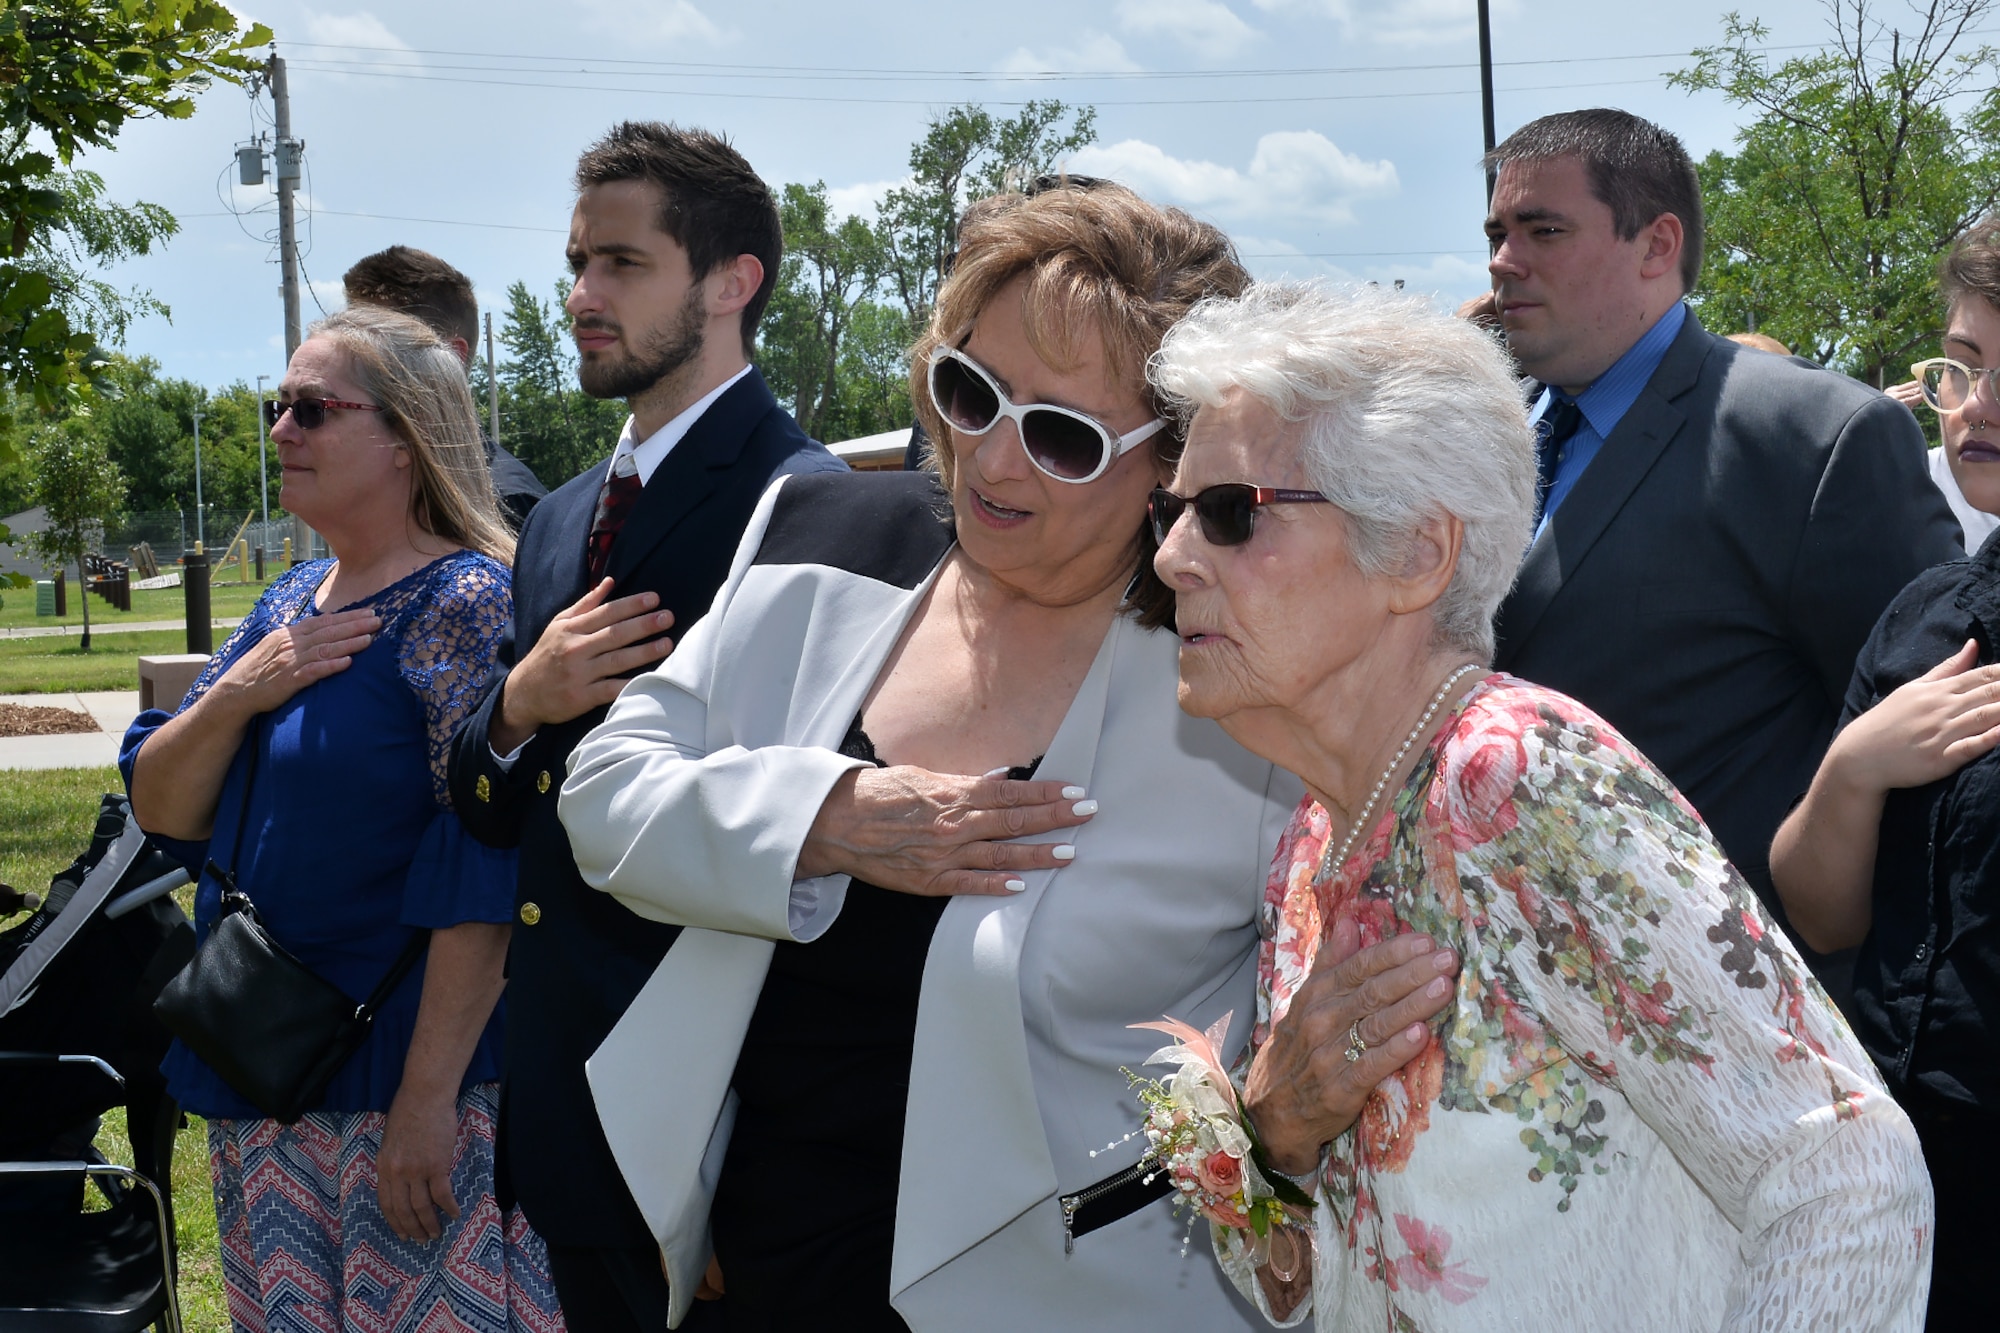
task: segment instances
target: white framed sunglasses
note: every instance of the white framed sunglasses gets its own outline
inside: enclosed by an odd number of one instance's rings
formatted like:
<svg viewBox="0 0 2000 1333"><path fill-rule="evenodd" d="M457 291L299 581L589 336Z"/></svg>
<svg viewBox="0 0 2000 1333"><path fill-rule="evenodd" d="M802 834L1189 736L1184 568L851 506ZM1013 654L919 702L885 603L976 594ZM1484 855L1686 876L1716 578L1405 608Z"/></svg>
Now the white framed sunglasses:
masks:
<svg viewBox="0 0 2000 1333"><path fill-rule="evenodd" d="M1045 475L1064 483L1083 484L1099 478L1123 452L1151 438L1168 424L1162 417L1121 436L1090 416L1066 407L1040 403L1014 404L986 369L957 348L939 345L929 356L928 385L933 404L949 426L973 437L989 432L1003 419L1012 419L1029 461Z"/></svg>

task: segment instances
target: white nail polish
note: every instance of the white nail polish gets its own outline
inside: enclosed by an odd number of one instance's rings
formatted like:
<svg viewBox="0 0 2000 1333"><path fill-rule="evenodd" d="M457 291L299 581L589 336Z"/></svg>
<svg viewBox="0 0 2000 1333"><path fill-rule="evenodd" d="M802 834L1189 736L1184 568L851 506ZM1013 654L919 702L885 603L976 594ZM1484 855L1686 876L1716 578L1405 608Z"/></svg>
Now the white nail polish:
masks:
<svg viewBox="0 0 2000 1333"><path fill-rule="evenodd" d="M1065 786L1062 790L1061 795L1063 799L1075 800L1084 797L1086 793L1085 788L1078 786Z"/></svg>
<svg viewBox="0 0 2000 1333"><path fill-rule="evenodd" d="M1010 879L1006 881L1004 886L1009 893L1019 893L1024 891L1027 886L1024 880L1017 879Z"/></svg>
<svg viewBox="0 0 2000 1333"><path fill-rule="evenodd" d="M1007 778L1012 769L1004 766L990 770L982 776L986 779L1002 779Z"/></svg>
<svg viewBox="0 0 2000 1333"><path fill-rule="evenodd" d="M1093 799L1077 801L1072 807L1072 814L1079 817L1093 815L1099 810L1099 803Z"/></svg>
<svg viewBox="0 0 2000 1333"><path fill-rule="evenodd" d="M1060 861L1070 861L1075 857L1076 851L1074 845L1062 844L1052 847L1052 855Z"/></svg>

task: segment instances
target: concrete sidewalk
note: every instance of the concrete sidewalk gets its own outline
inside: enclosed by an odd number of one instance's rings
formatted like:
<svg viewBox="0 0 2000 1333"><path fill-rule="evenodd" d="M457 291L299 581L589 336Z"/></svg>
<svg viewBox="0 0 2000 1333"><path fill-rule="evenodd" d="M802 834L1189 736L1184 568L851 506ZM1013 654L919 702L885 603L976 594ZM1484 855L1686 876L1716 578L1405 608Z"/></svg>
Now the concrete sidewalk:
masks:
<svg viewBox="0 0 2000 1333"><path fill-rule="evenodd" d="M91 627L92 636L137 632L183 630L187 624L184 619L137 622L94 623ZM0 628L0 639L49 637L73 635L80 635L82 628L81 622L56 625ZM226 630L234 629L243 617L221 617L212 619L211 628ZM216 642L219 647L222 636L217 636Z"/></svg>
<svg viewBox="0 0 2000 1333"><path fill-rule="evenodd" d="M139 712L136 690L59 694L0 695L0 702L39 707L64 708L88 714L101 730L62 735L0 738L0 770L79 768L115 765L123 733Z"/></svg>

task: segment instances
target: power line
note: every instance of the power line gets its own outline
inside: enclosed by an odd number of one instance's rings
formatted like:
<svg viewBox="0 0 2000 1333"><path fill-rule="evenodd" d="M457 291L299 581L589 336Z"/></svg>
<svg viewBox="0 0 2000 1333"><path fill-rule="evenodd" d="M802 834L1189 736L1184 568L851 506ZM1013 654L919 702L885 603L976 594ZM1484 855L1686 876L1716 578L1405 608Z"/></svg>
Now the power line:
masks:
<svg viewBox="0 0 2000 1333"><path fill-rule="evenodd" d="M937 98L856 97L804 94L730 92L703 89L618 87L601 84L579 84L440 76L395 70L373 69L334 69L302 60L294 68L344 74L353 77L380 77L413 81L574 91L601 94L610 92L695 98L849 104L937 106ZM1252 97L1135 99L1116 100L1092 99L1095 107L1235 105L1391 100L1447 96L1479 96L1479 88L1467 89L1433 89L1380 93L1311 94ZM1590 82L1573 82L1496 90L1508 94L1542 91L1565 91L1602 87L1630 87L1639 82L1658 82L1666 76ZM1003 107L1025 107L1026 101L986 101L981 105Z"/></svg>
<svg viewBox="0 0 2000 1333"><path fill-rule="evenodd" d="M946 70L893 67L821 66L650 60L602 57L555 56L520 52L485 52L342 43L286 42L287 46L325 50L364 51L397 56L436 56L467 59L532 61L553 64L627 67L634 70L655 69L701 77L934 82L1136 81L1257 77L1323 77L1381 73L1399 74L1478 68L1477 62L1207 70ZM1639 60L1691 58L1690 51L1667 51L1617 55L1550 57L1495 62L1496 67L1520 67ZM1765 52L1819 49L1820 43L1759 47Z"/></svg>
<svg viewBox="0 0 2000 1333"><path fill-rule="evenodd" d="M311 205L311 211L329 216L348 217L381 220L533 232L567 236L567 229L528 226L524 225L430 218L328 209ZM209 218L242 215L225 212L213 213L192 212L175 214L176 218Z"/></svg>

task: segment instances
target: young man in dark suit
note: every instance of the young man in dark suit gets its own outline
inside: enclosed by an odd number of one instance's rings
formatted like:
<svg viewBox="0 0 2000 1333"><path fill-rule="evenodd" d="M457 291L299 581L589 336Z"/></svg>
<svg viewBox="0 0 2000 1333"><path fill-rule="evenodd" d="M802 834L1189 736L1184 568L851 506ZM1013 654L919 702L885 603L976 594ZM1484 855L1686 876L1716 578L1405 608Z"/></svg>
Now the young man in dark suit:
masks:
<svg viewBox="0 0 2000 1333"><path fill-rule="evenodd" d="M1589 110L1546 117L1520 129L1490 155L1499 170L1487 224L1495 315L1522 370L1545 386L1534 406L1543 497L1536 532L1516 586L1499 612L1497 667L1576 696L1632 739L1690 799L1772 912L1784 920L1768 871L1768 849L1781 816L1807 787L1829 742L1859 649L1886 604L1917 572L1961 554L1956 525L1926 473L1922 437L1907 409L1858 382L1799 361L1749 351L1705 331L1683 302L1700 272L1703 214L1696 170L1674 135L1623 111ZM1846 969L1807 953L1839 997Z"/></svg>
<svg viewBox="0 0 2000 1333"><path fill-rule="evenodd" d="M610 1157L585 1078L584 1065L662 958L678 930L637 916L580 880L556 809L566 758L630 677L671 652L667 630L691 625L708 610L758 498L779 474L845 470L778 406L750 359L756 325L775 283L783 243L775 200L745 160L716 135L656 123L624 123L582 155L567 254L576 281L569 299L583 387L595 396L627 398L632 414L612 456L537 504L522 533L514 571L514 621L486 698L456 738L450 773L453 800L466 825L482 842L521 848L519 903L509 958L506 1071L501 1126L502 1169L530 1222L547 1242L556 1287L573 1333L665 1328L667 1292L657 1246ZM699 1305L689 1328L720 1312Z"/></svg>

